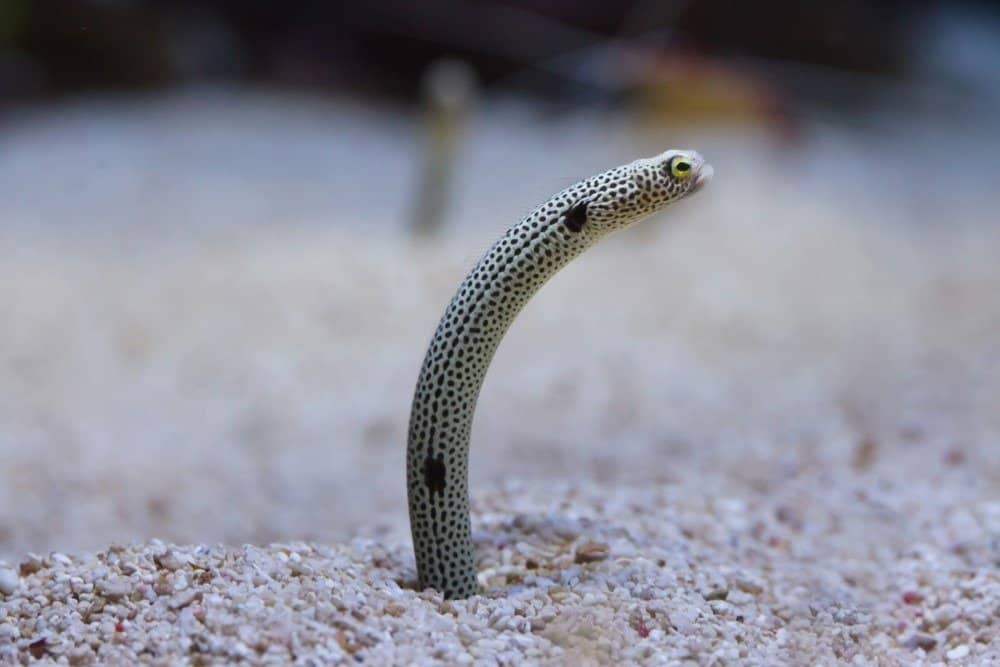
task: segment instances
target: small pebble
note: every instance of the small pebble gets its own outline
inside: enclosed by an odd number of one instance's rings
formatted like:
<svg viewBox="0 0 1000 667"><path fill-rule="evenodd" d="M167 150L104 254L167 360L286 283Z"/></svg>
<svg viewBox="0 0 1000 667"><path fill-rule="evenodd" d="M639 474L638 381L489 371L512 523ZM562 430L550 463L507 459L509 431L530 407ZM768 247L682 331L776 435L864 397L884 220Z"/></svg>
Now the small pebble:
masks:
<svg viewBox="0 0 1000 667"><path fill-rule="evenodd" d="M736 587L740 590L751 595L757 596L764 592L764 588L760 584L745 577L740 577L735 582Z"/></svg>
<svg viewBox="0 0 1000 667"><path fill-rule="evenodd" d="M577 547L575 555L575 563L579 564L595 562L605 560L609 555L610 551L609 547L606 543L594 542L587 542Z"/></svg>
<svg viewBox="0 0 1000 667"><path fill-rule="evenodd" d="M100 580L96 583L96 587L99 593L110 599L116 599L125 596L132 590L132 586L128 580L124 579L111 579L107 580Z"/></svg>
<svg viewBox="0 0 1000 667"><path fill-rule="evenodd" d="M19 568L19 572L21 576L28 576L44 569L45 565L43 560L35 554L29 554L25 560L20 563Z"/></svg>
<svg viewBox="0 0 1000 667"><path fill-rule="evenodd" d="M967 657L971 651L967 645L960 645L946 652L946 657L950 660L958 660Z"/></svg>
<svg viewBox="0 0 1000 667"><path fill-rule="evenodd" d="M4 568L0 570L0 594L11 596L18 588L20 583L18 573L10 569Z"/></svg>
<svg viewBox="0 0 1000 667"><path fill-rule="evenodd" d="M933 650L937 645L937 641L934 637L924 633L917 633L910 638L907 642L907 645L913 648L919 648L925 651Z"/></svg>
<svg viewBox="0 0 1000 667"><path fill-rule="evenodd" d="M158 567L162 568L169 571L175 571L180 569L183 565L172 550L168 549L163 553L155 555L154 560Z"/></svg>

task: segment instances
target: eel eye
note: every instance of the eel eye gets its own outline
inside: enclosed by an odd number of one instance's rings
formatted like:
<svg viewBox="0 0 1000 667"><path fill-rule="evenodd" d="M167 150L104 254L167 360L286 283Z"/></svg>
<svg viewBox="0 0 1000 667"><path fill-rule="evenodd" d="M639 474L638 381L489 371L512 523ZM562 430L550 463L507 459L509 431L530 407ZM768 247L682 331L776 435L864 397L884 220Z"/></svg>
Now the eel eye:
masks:
<svg viewBox="0 0 1000 667"><path fill-rule="evenodd" d="M684 158L676 157L671 162L671 172L674 177L681 180L685 179L690 176L692 167L691 162Z"/></svg>

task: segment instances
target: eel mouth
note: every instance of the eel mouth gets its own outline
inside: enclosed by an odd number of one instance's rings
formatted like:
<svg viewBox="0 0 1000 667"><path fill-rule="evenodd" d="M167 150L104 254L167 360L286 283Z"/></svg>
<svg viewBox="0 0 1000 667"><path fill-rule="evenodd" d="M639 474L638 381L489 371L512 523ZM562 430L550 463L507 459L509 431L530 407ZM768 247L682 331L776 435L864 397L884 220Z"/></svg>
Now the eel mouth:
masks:
<svg viewBox="0 0 1000 667"><path fill-rule="evenodd" d="M697 192L710 182L714 174L714 170L712 166L704 162L699 168L694 177L694 181L691 189L691 193Z"/></svg>

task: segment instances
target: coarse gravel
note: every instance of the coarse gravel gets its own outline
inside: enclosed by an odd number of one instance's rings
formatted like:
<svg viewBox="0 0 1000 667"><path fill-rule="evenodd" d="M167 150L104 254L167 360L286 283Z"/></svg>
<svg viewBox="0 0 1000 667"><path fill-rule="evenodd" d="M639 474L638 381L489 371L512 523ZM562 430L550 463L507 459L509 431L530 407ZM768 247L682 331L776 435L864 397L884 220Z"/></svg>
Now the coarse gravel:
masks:
<svg viewBox="0 0 1000 667"><path fill-rule="evenodd" d="M885 504L894 490L876 485L840 492L819 488L800 472L787 480L801 502L793 507L764 492L749 500L719 495L723 488L697 499L664 483L625 488L558 484L548 487L513 484L479 499L475 514L483 596L446 602L436 592L415 590L412 557L406 545L359 539L340 545L293 543L266 546L172 545L157 541L112 547L93 554L29 556L21 561L0 607L0 661L11 662L43 658L79 664L187 661L322 664L474 664L908 664L941 661L985 665L1000 660L1000 590L994 540L1000 526L1000 502L985 502L966 508L928 504L914 511ZM853 524L832 528L838 504L854 508ZM893 552L892 560L861 557L859 544L874 552Z"/></svg>

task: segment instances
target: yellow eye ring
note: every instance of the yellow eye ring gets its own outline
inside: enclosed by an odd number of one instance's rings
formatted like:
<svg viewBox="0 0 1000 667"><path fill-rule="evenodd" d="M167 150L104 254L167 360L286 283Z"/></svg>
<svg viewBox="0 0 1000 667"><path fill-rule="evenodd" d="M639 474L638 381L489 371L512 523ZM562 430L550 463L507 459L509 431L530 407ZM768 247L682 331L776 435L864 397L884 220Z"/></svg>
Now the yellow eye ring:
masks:
<svg viewBox="0 0 1000 667"><path fill-rule="evenodd" d="M671 162L671 174L676 178L682 180L688 178L692 171L692 165L690 161L684 158L676 157Z"/></svg>

